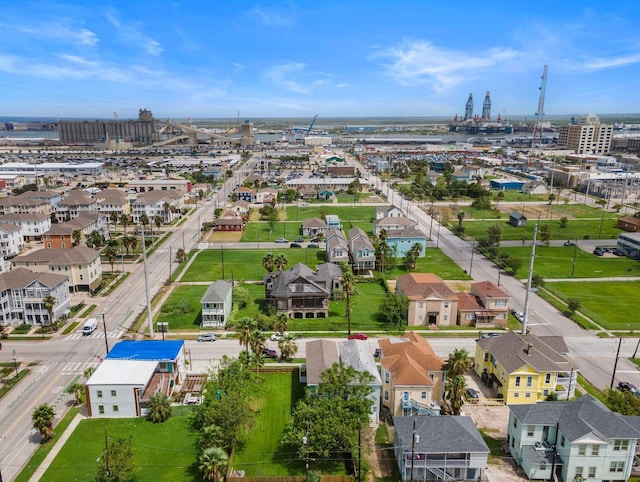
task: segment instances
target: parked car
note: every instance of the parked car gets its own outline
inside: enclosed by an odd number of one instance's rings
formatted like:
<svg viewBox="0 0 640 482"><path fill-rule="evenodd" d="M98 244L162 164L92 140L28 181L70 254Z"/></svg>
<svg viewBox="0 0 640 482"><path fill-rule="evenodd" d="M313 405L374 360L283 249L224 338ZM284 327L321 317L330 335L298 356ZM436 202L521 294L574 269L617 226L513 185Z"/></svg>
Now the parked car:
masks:
<svg viewBox="0 0 640 482"><path fill-rule="evenodd" d="M348 339L351 340L355 339L356 340L367 340L368 338L368 336L366 334L362 333L355 333L348 336Z"/></svg>
<svg viewBox="0 0 640 482"><path fill-rule="evenodd" d="M629 392L633 394L634 396L639 397L640 397L640 390L634 385L628 382L622 381L618 383L618 390L625 392Z"/></svg>
<svg viewBox="0 0 640 482"><path fill-rule="evenodd" d="M497 337L501 336L501 333L493 332L489 332L491 333L484 333L480 336L483 338L490 338Z"/></svg>
<svg viewBox="0 0 640 482"><path fill-rule="evenodd" d="M593 250L593 254L598 256L602 256L604 255L604 251L598 248L596 248Z"/></svg>
<svg viewBox="0 0 640 482"><path fill-rule="evenodd" d="M297 243L292 243L290 244L290 248L302 248L302 245L301 244L296 242Z"/></svg>
<svg viewBox="0 0 640 482"><path fill-rule="evenodd" d="M479 400L479 396L478 392L474 389L470 387L466 389L466 398L468 403L473 404L477 404Z"/></svg>
<svg viewBox="0 0 640 482"><path fill-rule="evenodd" d="M317 243L321 242L321 238L319 237L315 237L310 240L313 243Z"/></svg>
<svg viewBox="0 0 640 482"><path fill-rule="evenodd" d="M564 246L576 246L575 242L571 241L567 240L569 241L563 242Z"/></svg>
<svg viewBox="0 0 640 482"><path fill-rule="evenodd" d="M285 238L279 238L274 241L276 243L288 243L289 241Z"/></svg>
<svg viewBox="0 0 640 482"><path fill-rule="evenodd" d="M307 245L308 248L317 249L319 248L319 245L316 243L311 243Z"/></svg>
<svg viewBox="0 0 640 482"><path fill-rule="evenodd" d="M510 309L511 313L516 319L518 321L522 323L524 319L524 314L521 312L514 309Z"/></svg>
<svg viewBox="0 0 640 482"><path fill-rule="evenodd" d="M307 202L303 202L302 201L301 206L309 206L309 203Z"/></svg>
<svg viewBox="0 0 640 482"><path fill-rule="evenodd" d="M279 341L283 338L289 335L286 332L284 333L275 333L271 335L270 340L273 341L277 342Z"/></svg>
<svg viewBox="0 0 640 482"><path fill-rule="evenodd" d="M262 350L261 352L264 357L269 358L273 358L273 359L277 358L277 352L274 350L266 348L262 348Z"/></svg>
<svg viewBox="0 0 640 482"><path fill-rule="evenodd" d="M212 333L205 333L207 334L202 334L197 337L197 341L200 342L211 342L216 341L216 335Z"/></svg>
<svg viewBox="0 0 640 482"><path fill-rule="evenodd" d="M305 242L305 239L301 237L299 238L294 242L298 243L302 243Z"/></svg>

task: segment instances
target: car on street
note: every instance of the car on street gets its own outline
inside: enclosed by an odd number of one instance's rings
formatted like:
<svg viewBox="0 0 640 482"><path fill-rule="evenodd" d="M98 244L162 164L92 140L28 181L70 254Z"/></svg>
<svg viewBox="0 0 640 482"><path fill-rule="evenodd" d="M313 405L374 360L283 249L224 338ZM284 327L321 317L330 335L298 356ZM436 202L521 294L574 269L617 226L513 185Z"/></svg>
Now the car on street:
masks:
<svg viewBox="0 0 640 482"><path fill-rule="evenodd" d="M296 239L295 243L296 242L297 243L301 243L305 242L305 239L301 237L301 238Z"/></svg>
<svg viewBox="0 0 640 482"><path fill-rule="evenodd" d="M303 202L302 201L301 206L309 206L309 203L307 202Z"/></svg>
<svg viewBox="0 0 640 482"><path fill-rule="evenodd" d="M481 338L490 338L497 337L501 336L501 333L493 332L489 332L491 333L483 333L481 336Z"/></svg>
<svg viewBox="0 0 640 482"><path fill-rule="evenodd" d="M202 334L197 337L197 341L200 342L211 342L216 341L216 335L212 333L205 333L207 334Z"/></svg>
<svg viewBox="0 0 640 482"><path fill-rule="evenodd" d="M640 397L640 390L634 385L630 383L625 381L621 381L618 385L617 389L623 392L628 392L632 394L637 397Z"/></svg>
<svg viewBox="0 0 640 482"><path fill-rule="evenodd" d="M277 342L286 337L287 335L288 337L288 333L284 332L286 333L275 333L271 335L270 340L273 341Z"/></svg>
<svg viewBox="0 0 640 482"><path fill-rule="evenodd" d="M277 353L275 350L266 348L262 348L261 352L264 357L273 359L277 358Z"/></svg>
<svg viewBox="0 0 640 482"><path fill-rule="evenodd" d="M605 252L601 249L597 247L593 250L593 254L599 256L603 256Z"/></svg>
<svg viewBox="0 0 640 482"><path fill-rule="evenodd" d="M308 248L317 249L319 248L319 245L316 243L311 243L307 245Z"/></svg>
<svg viewBox="0 0 640 482"><path fill-rule="evenodd" d="M368 336L366 334L362 333L355 333L348 336L349 341L350 340L367 340L368 338Z"/></svg>
<svg viewBox="0 0 640 482"><path fill-rule="evenodd" d="M470 387L466 389L466 396L467 402L473 404L477 404L479 400L479 396L478 392L474 389Z"/></svg>
<svg viewBox="0 0 640 482"><path fill-rule="evenodd" d="M302 248L302 245L301 244L296 242L297 243L292 243L290 244L290 248Z"/></svg>
<svg viewBox="0 0 640 482"><path fill-rule="evenodd" d="M274 241L276 243L288 243L289 241L285 238L279 238Z"/></svg>
<svg viewBox="0 0 640 482"><path fill-rule="evenodd" d="M521 312L514 309L510 309L511 313L516 319L518 321L521 323L523 322L524 318L524 314Z"/></svg>
<svg viewBox="0 0 640 482"><path fill-rule="evenodd" d="M568 241L570 240L567 241L562 244L565 246L576 246L576 243L572 241Z"/></svg>
<svg viewBox="0 0 640 482"><path fill-rule="evenodd" d="M315 237L310 240L313 243L319 243L321 241L320 237Z"/></svg>

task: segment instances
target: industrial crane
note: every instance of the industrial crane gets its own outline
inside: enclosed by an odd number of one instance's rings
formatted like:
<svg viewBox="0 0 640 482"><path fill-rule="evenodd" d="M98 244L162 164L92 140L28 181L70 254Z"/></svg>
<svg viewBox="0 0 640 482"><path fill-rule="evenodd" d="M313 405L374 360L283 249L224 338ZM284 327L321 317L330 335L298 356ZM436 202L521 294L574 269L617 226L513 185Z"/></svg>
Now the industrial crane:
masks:
<svg viewBox="0 0 640 482"><path fill-rule="evenodd" d="M316 114L313 118L309 126L306 131L306 135L309 135L312 129L312 128L316 121L318 117L318 114Z"/></svg>
<svg viewBox="0 0 640 482"><path fill-rule="evenodd" d="M539 87L540 93L538 107L537 111L535 113L536 118L536 122L534 128L532 142L532 150L535 146L536 134L539 130L540 143L542 140L542 127L541 123L544 115L544 106L545 98L548 67L547 65L544 65L543 72L541 79L541 86Z"/></svg>

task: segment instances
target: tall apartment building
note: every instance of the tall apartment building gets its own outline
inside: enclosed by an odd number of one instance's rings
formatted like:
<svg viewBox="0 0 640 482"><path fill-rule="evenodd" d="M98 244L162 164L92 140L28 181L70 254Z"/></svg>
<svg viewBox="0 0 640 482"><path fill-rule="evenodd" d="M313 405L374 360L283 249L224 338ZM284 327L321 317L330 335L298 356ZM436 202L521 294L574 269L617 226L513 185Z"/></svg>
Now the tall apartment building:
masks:
<svg viewBox="0 0 640 482"><path fill-rule="evenodd" d="M560 127L559 136L559 145L573 150L579 154L588 153L599 154L608 153L611 145L613 130L613 126L609 125L601 124L599 118L594 114L590 114L581 118L579 124L575 125L565 125Z"/></svg>

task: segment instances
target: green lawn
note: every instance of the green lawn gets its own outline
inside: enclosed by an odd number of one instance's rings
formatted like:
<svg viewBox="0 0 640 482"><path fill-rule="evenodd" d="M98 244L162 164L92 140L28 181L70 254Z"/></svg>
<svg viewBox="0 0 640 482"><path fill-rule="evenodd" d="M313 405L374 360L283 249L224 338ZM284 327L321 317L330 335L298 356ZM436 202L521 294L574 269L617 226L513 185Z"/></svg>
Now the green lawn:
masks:
<svg viewBox="0 0 640 482"><path fill-rule="evenodd" d="M600 257L579 248L575 251L573 247L536 247L534 266L534 272L547 279L562 278L571 278L574 250L576 255L576 260L574 274L574 278L594 278L640 276L640 262L624 257ZM518 257L523 261L522 266L516 276L520 278L526 278L528 273L529 261L531 253L531 247L506 247L499 250L507 253L511 256Z"/></svg>
<svg viewBox="0 0 640 482"><path fill-rule="evenodd" d="M640 288L640 282L636 281L622 282L607 281L595 282L588 283L570 282L547 283L545 288L565 301L569 298L574 298L579 300L582 306L579 311L607 329L623 331L632 329L640 331L640 321L632 315L635 309L636 296Z"/></svg>
<svg viewBox="0 0 640 482"><path fill-rule="evenodd" d="M616 225L617 216L614 218L605 216L604 222L602 224L602 231L600 235L601 219L570 219L565 228L560 228L557 214L552 220L541 220L539 225L545 224L549 224L552 232L552 239L558 240L583 239L587 236L591 239L612 239L617 238L617 235L622 232ZM487 228L496 224L500 225L502 229L502 240L507 241L520 240L524 239L532 241L535 222L530 219L526 227L514 227L508 224L508 219L494 220L488 221L463 221L466 236L476 239L487 236ZM540 230L537 237L540 238Z"/></svg>
<svg viewBox="0 0 640 482"><path fill-rule="evenodd" d="M526 194L522 192L518 191L500 190L492 190L492 199L494 203L497 202L541 202L548 201L548 195L542 195ZM504 197L501 201L497 201L496 195L500 192L502 192Z"/></svg>
<svg viewBox="0 0 640 482"><path fill-rule="evenodd" d="M427 248L424 258L419 258L415 270L407 270L402 267L402 258L396 259L396 267L385 271L384 275L385 279L394 279L403 274L411 272L428 273L433 273L439 276L444 280L455 280L470 279L463 269L461 268L447 256L439 248Z"/></svg>
<svg viewBox="0 0 640 482"><path fill-rule="evenodd" d="M106 429L110 439L132 436L133 444L134 463L138 482L177 481L202 481L197 466L197 451L196 447L197 433L191 430L188 416L182 416L183 408L177 408L172 418L161 424L154 424L143 419L93 419L83 420L78 426L44 475L40 480L44 482L51 481L80 481L93 480L101 463L101 459L104 449L104 434Z"/></svg>
<svg viewBox="0 0 640 482"><path fill-rule="evenodd" d="M182 285L175 288L161 308L160 312L156 317L155 322L169 322L169 331L198 329L201 322L201 306L200 301L208 286L206 285Z"/></svg>
<svg viewBox="0 0 640 482"><path fill-rule="evenodd" d="M270 231L269 223L265 221L252 221L247 224L241 239L242 242L272 242L279 238L283 237L291 241L295 241L300 235L300 230L301 222L288 220L277 222L274 227L273 231Z"/></svg>
<svg viewBox="0 0 640 482"><path fill-rule="evenodd" d="M262 265L263 257L270 252L276 257L281 254L285 255L288 262L287 269L299 262L307 264L313 270L317 264L324 262L324 251L317 249L290 249L287 244L272 250L264 249L256 250L218 249L201 251L183 276L181 280L185 282L204 281L213 281L221 279L233 280L262 280L266 272ZM224 276L222 276L222 258L224 252Z"/></svg>
<svg viewBox="0 0 640 482"><path fill-rule="evenodd" d="M311 205L302 207L290 206L286 207L287 219L290 220L301 221L308 218L317 217L323 219L325 215L330 214L337 215L343 223L350 220L355 221L373 221L375 218L375 207L371 206L357 206L335 205L329 205L317 206Z"/></svg>

